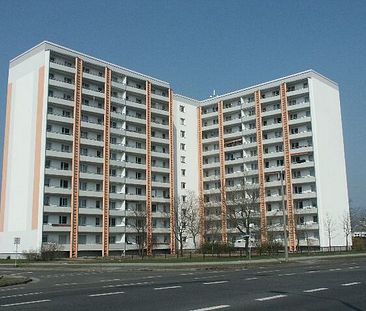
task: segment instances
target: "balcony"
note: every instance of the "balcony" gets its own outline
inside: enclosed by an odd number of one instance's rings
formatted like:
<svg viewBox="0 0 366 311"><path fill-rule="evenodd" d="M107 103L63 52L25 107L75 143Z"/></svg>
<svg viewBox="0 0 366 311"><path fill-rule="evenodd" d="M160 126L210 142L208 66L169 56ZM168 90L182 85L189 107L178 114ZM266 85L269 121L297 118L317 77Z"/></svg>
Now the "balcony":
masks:
<svg viewBox="0 0 366 311"><path fill-rule="evenodd" d="M45 175L54 176L63 176L68 177L72 175L72 173L71 169L69 170L64 170L58 167L46 167L45 170ZM71 168L71 163L70 166Z"/></svg>
<svg viewBox="0 0 366 311"><path fill-rule="evenodd" d="M86 172L80 172L80 179L87 180L96 180L100 181L103 180L103 175L99 173L88 171Z"/></svg>
<svg viewBox="0 0 366 311"><path fill-rule="evenodd" d="M89 155L80 155L80 162L93 163L104 163L104 160L102 156L100 157L99 157L95 155L87 154Z"/></svg>
<svg viewBox="0 0 366 311"><path fill-rule="evenodd" d="M56 224L43 224L43 232L70 232L70 224L58 224L54 223Z"/></svg>
<svg viewBox="0 0 366 311"><path fill-rule="evenodd" d="M73 124L73 118L70 116L66 116L60 113L50 112L47 114L47 118L48 120L60 123L69 124Z"/></svg>
<svg viewBox="0 0 366 311"><path fill-rule="evenodd" d="M59 96L58 96L52 95L54 96L48 96L48 102L51 103L62 106L65 106L73 108L74 106L74 102L73 98L70 98L70 99Z"/></svg>
<svg viewBox="0 0 366 311"><path fill-rule="evenodd" d="M55 185L49 186L45 185L44 189L44 193L47 194L56 194L67 195L71 195L71 187L65 188L64 188L57 186L53 186Z"/></svg>
<svg viewBox="0 0 366 311"><path fill-rule="evenodd" d="M89 137L91 138L81 138L80 140L80 144L83 145L95 147L102 147L104 146L104 142L101 140L99 140L96 138Z"/></svg>
<svg viewBox="0 0 366 311"><path fill-rule="evenodd" d="M59 149L53 148L47 148L46 151L46 157L50 157L60 159L72 159L72 153L70 149L70 151L63 151L60 147ZM71 149L71 147L69 148Z"/></svg>
<svg viewBox="0 0 366 311"><path fill-rule="evenodd" d="M104 79L103 74L101 75L95 73L89 72L85 72L84 70L83 74L83 78L86 79L93 81L97 81L101 83L104 83L105 81L105 77Z"/></svg>
<svg viewBox="0 0 366 311"><path fill-rule="evenodd" d="M66 82L66 79L64 82L63 80L50 77L49 80L49 85L51 86L58 87L66 89L73 90L75 89L74 83L72 82Z"/></svg>
<svg viewBox="0 0 366 311"><path fill-rule="evenodd" d="M71 66L69 66L70 63L66 61L63 62L58 60L52 60L52 57L50 60L50 68L70 73L75 74L75 65L71 63Z"/></svg>
<svg viewBox="0 0 366 311"><path fill-rule="evenodd" d="M60 131L47 131L46 136L49 139L51 139L63 142L66 141L72 142L73 141L73 137L71 133L67 134Z"/></svg>

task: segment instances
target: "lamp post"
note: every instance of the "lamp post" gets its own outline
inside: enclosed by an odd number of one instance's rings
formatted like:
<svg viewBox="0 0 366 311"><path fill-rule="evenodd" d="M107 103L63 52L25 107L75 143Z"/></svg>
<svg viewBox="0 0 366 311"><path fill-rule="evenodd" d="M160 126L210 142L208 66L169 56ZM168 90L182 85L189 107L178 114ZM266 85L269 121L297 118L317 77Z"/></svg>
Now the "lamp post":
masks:
<svg viewBox="0 0 366 311"><path fill-rule="evenodd" d="M285 257L285 261L288 261L288 244L287 235L286 216L285 204L284 191L283 174L284 170L282 169L279 173L279 177L281 181L281 187L282 203L283 221L283 229L284 239Z"/></svg>

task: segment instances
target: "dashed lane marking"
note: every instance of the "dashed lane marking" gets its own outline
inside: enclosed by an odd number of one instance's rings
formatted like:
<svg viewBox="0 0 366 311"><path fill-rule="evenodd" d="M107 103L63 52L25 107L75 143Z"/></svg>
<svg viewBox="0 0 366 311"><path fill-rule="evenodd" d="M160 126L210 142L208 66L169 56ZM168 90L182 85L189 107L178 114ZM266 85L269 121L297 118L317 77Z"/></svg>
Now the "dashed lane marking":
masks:
<svg viewBox="0 0 366 311"><path fill-rule="evenodd" d="M2 307L7 307L23 305L32 304L48 302L52 301L49 299L45 299L45 300L29 301L16 303L6 304L0 305Z"/></svg>
<svg viewBox="0 0 366 311"><path fill-rule="evenodd" d="M109 288L122 287L133 286L146 285L150 285L154 283L152 282L137 282L135 283L128 283L120 284L106 285L102 287L105 288Z"/></svg>
<svg viewBox="0 0 366 311"><path fill-rule="evenodd" d="M32 292L30 293L16 294L5 296L0 296L0 299L14 298L17 297L29 296L42 294L42 292Z"/></svg>
<svg viewBox="0 0 366 311"><path fill-rule="evenodd" d="M202 283L205 285L208 285L221 284L229 282L226 280L221 280L223 281L219 281L207 282Z"/></svg>
<svg viewBox="0 0 366 311"><path fill-rule="evenodd" d="M248 281L254 280L257 280L259 278L257 277L251 277L244 279Z"/></svg>
<svg viewBox="0 0 366 311"><path fill-rule="evenodd" d="M87 295L90 297L94 297L105 296L114 295L121 294L125 293L122 291L118 291L120 292L111 292L105 293L95 294Z"/></svg>
<svg viewBox="0 0 366 311"><path fill-rule="evenodd" d="M271 296L260 298L255 299L258 301L264 302L262 301L265 301L272 300L282 298L287 297L287 295L280 294L280 295Z"/></svg>
<svg viewBox="0 0 366 311"><path fill-rule="evenodd" d="M154 288L154 290L162 290L175 289L183 287L178 285L177 286L173 286L161 287Z"/></svg>
<svg viewBox="0 0 366 311"><path fill-rule="evenodd" d="M229 305L219 305L215 306L207 307L197 309L189 310L192 311L205 311L216 310L228 308L231 306Z"/></svg>
<svg viewBox="0 0 366 311"><path fill-rule="evenodd" d="M351 286L358 285L362 283L360 282L352 282L350 283L346 283L340 285L342 286L346 286L344 287Z"/></svg>
<svg viewBox="0 0 366 311"><path fill-rule="evenodd" d="M305 293L310 293L322 291L328 290L328 288L322 287L323 288L318 288L306 290L302 291Z"/></svg>
<svg viewBox="0 0 366 311"><path fill-rule="evenodd" d="M286 273L282 274L278 274L278 276L289 276L296 275L296 273Z"/></svg>

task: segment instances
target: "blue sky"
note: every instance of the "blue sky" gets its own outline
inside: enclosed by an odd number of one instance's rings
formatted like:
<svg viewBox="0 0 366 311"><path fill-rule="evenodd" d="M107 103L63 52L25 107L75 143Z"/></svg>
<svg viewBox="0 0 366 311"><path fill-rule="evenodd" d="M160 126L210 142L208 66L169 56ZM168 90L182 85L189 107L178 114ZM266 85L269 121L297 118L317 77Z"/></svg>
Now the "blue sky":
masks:
<svg viewBox="0 0 366 311"><path fill-rule="evenodd" d="M341 95L342 114L347 165L349 194L354 206L366 207L365 196L366 156L366 103L365 99L366 83L366 1L316 0L299 1L295 0L229 1L207 0L165 1L161 0L149 1L98 1L42 0L34 1L0 0L0 145L2 149L8 64L10 59L45 39L123 66L170 82L175 92L199 99L209 96L214 88L219 94L311 68L339 83Z"/></svg>

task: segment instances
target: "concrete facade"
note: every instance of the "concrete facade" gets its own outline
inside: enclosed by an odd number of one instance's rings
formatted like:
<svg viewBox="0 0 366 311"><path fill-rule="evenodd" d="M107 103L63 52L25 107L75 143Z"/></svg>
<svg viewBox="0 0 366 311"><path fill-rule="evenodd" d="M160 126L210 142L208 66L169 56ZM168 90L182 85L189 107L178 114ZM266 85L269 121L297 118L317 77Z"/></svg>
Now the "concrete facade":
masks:
<svg viewBox="0 0 366 311"><path fill-rule="evenodd" d="M13 238L21 237L20 251L40 248L42 243L57 242L72 257L83 255L108 255L136 252L142 247L149 255L153 252L174 252L178 246L174 234L178 202L194 197L196 211L201 223L201 229L196 241L233 242L242 235L230 225L230 195L244 184L258 190L259 195L253 219L257 242L270 239L282 241L281 221L282 215L279 173L283 172L290 250L300 246L323 247L346 245L341 223L343 216L349 211L339 95L336 83L311 70L201 101L174 94L168 83L48 42L43 42L10 62L4 147L3 177L0 214L0 254L5 256L14 252ZM192 237L187 231L184 238L184 248L193 249Z"/></svg>

